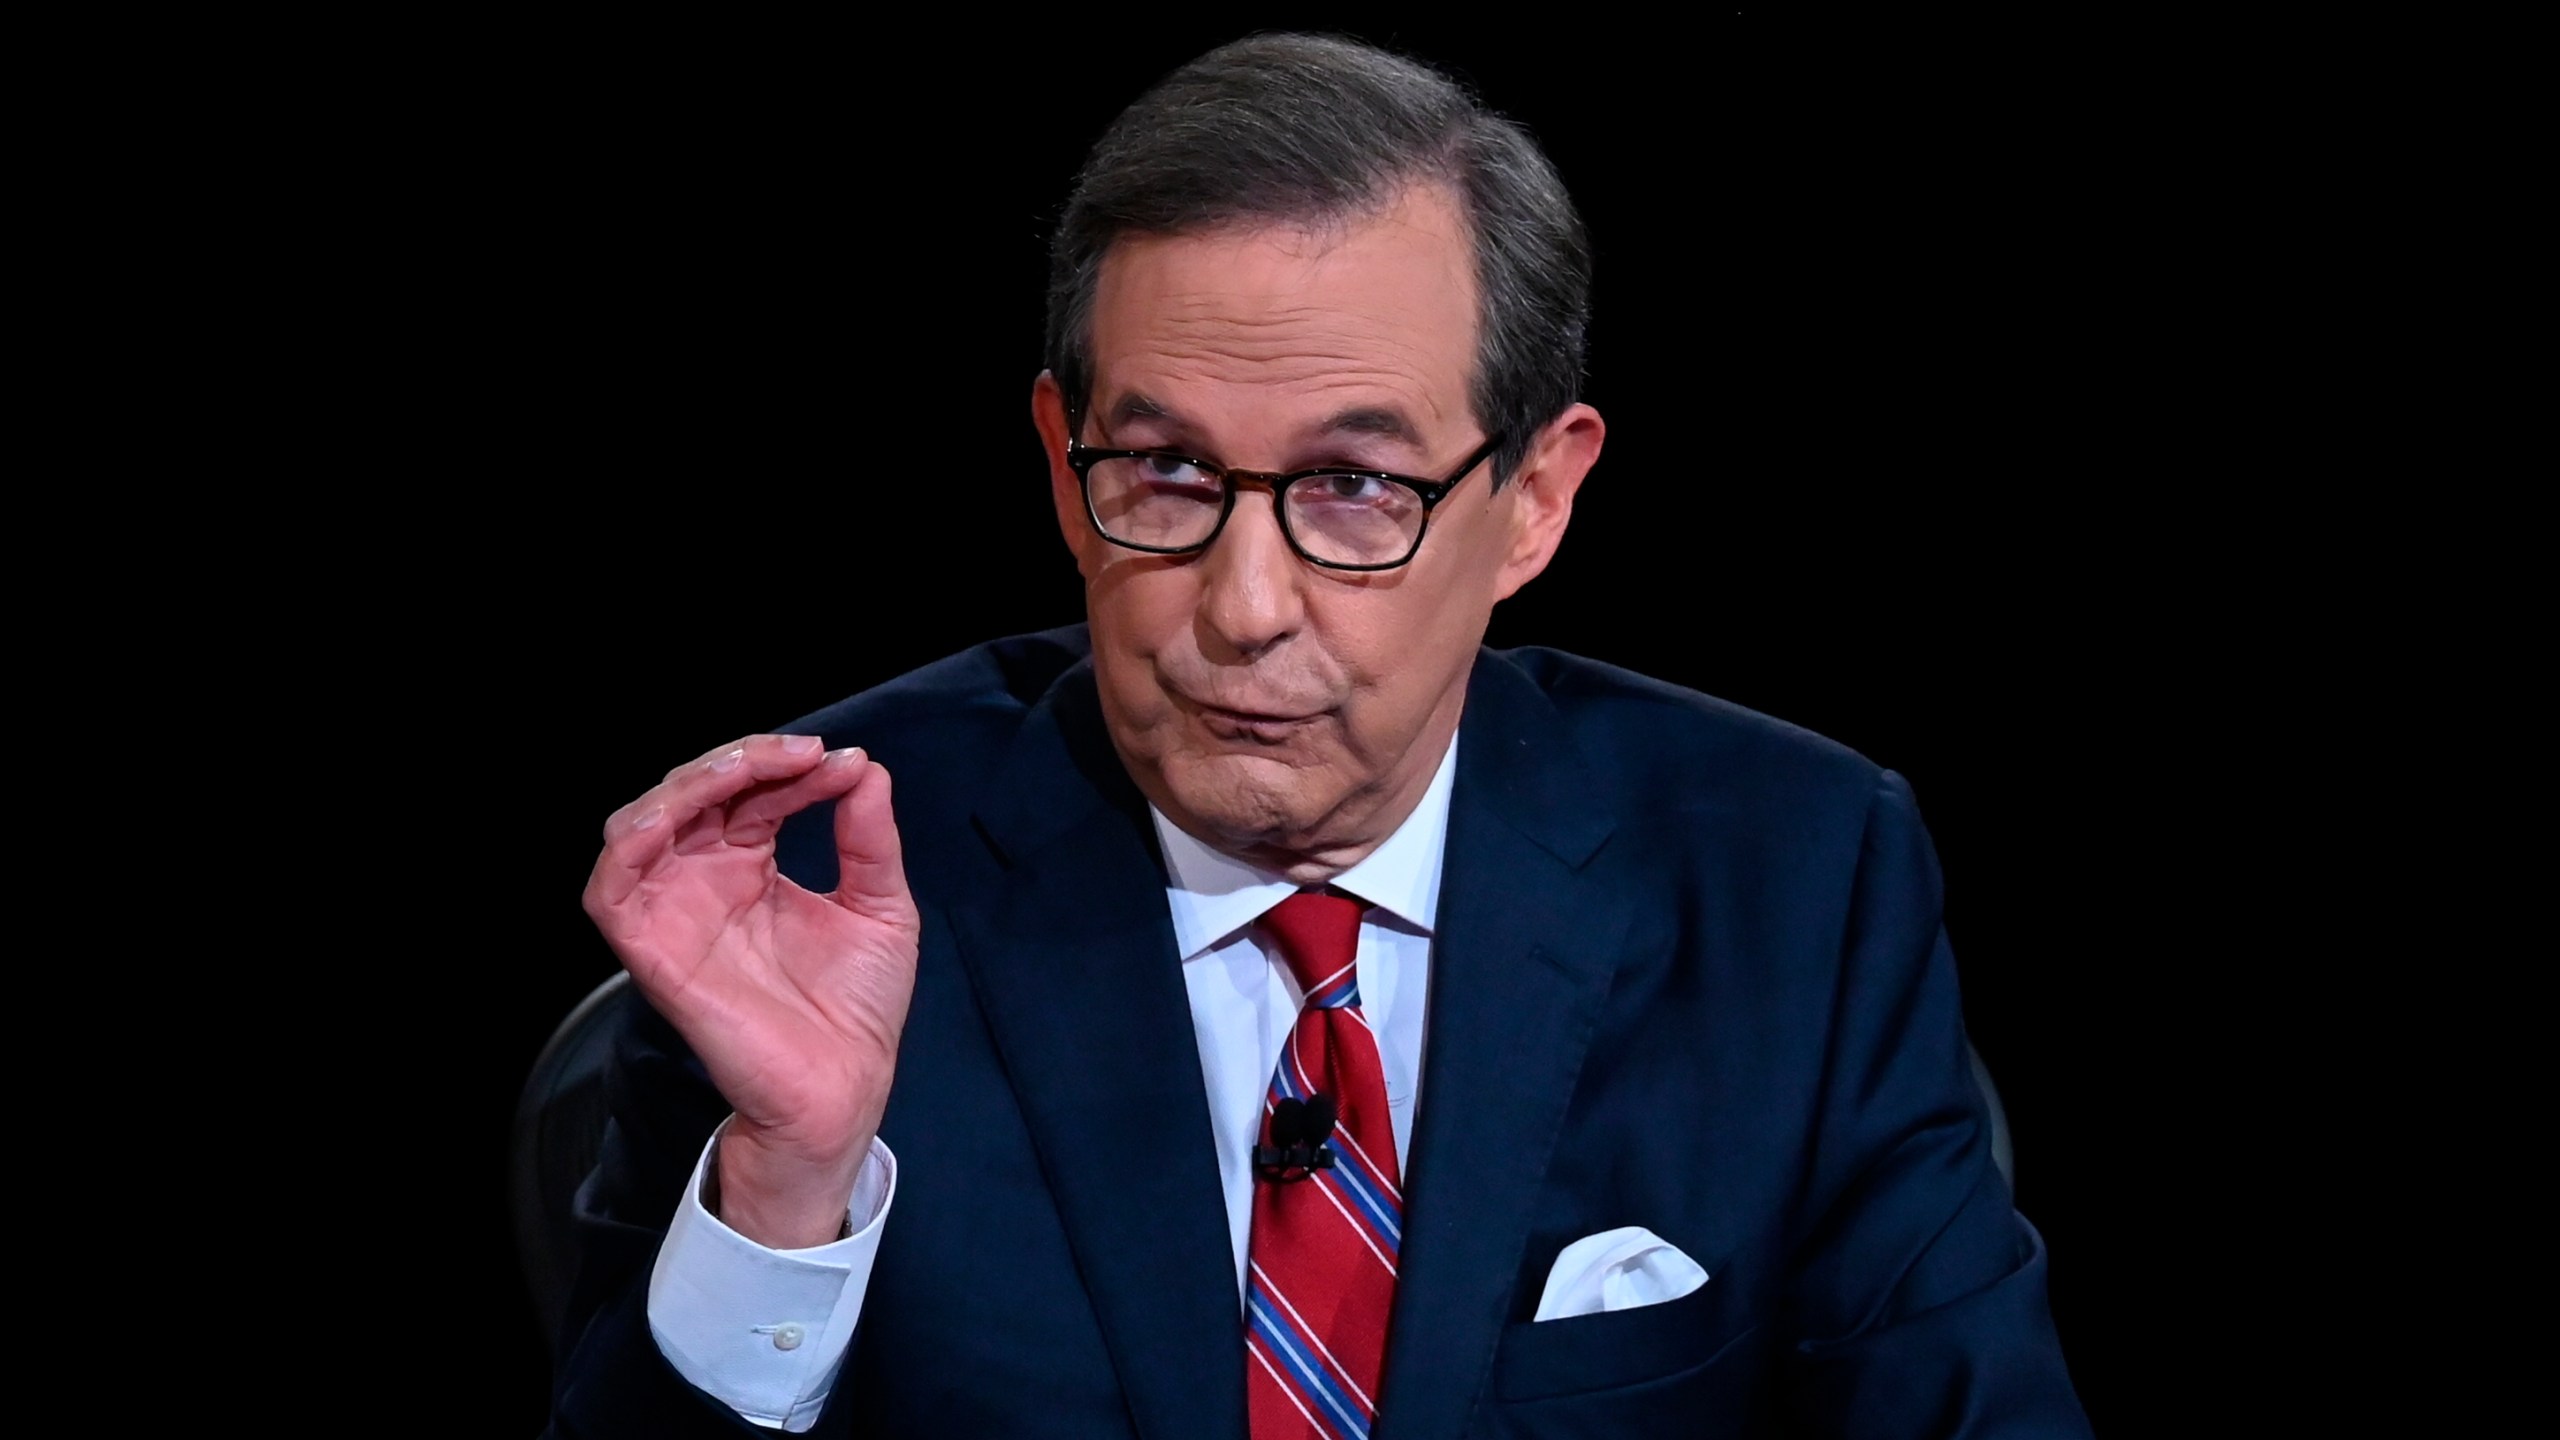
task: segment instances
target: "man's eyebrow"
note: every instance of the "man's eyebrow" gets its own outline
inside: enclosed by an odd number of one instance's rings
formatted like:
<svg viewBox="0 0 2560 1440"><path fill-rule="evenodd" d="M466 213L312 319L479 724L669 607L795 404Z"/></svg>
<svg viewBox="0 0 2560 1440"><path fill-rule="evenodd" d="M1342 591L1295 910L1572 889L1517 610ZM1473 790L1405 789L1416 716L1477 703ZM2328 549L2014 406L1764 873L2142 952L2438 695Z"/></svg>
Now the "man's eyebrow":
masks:
<svg viewBox="0 0 2560 1440"><path fill-rule="evenodd" d="M1330 435L1346 434L1375 436L1399 442L1417 451L1425 448L1419 430L1401 410L1387 407L1365 406L1344 410L1328 418L1318 429L1320 433Z"/></svg>
<svg viewBox="0 0 2560 1440"><path fill-rule="evenodd" d="M1140 392L1129 392L1110 407L1104 418L1107 429L1115 430L1120 426L1134 420L1174 420L1173 414L1168 409L1150 397Z"/></svg>

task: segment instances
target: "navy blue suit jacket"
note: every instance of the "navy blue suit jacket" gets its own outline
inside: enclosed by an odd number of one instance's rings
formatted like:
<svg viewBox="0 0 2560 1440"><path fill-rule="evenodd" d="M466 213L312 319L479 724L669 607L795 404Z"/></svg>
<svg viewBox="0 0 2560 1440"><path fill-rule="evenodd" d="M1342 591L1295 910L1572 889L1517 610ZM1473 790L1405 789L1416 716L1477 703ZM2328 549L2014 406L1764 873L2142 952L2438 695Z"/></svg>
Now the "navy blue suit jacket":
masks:
<svg viewBox="0 0 2560 1440"><path fill-rule="evenodd" d="M1376 1440L1693 1435L2085 1435L2050 1321L2039 1241L2012 1209L1968 1070L1934 856L1905 784L1842 747L1719 701L1550 651L1482 654L1464 708L1431 979L1422 1107L1409 1150L1407 1222ZM869 748L896 774L898 824L926 926L915 995L884 1130L901 1172L856 1341L819 1434L1245 1440L1242 1322L1201 1074L1149 816L1104 733L1081 628L981 647L839 704L791 729ZM652 1018L625 1039L605 1162L585 1193L591 1252L559 1385L555 1433L584 1439L751 1433L667 1368L644 1325L647 1270L688 1169L725 1108L672 1033ZM1712 1280L1684 1299L1629 1311L1530 1323L1552 1261L1574 1239L1622 1225L1646 1226L1704 1265ZM834 860L823 814L785 831L784 870L815 889L832 889Z"/></svg>

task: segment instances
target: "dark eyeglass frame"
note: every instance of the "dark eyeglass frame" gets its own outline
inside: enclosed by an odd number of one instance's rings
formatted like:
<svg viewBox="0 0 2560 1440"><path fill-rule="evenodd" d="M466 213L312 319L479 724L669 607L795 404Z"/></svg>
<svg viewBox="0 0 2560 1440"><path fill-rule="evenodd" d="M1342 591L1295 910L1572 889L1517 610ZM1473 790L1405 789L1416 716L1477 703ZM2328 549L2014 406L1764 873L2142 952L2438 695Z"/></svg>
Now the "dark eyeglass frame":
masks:
<svg viewBox="0 0 2560 1440"><path fill-rule="evenodd" d="M1271 491L1273 512L1292 551L1309 564L1336 571L1373 572L1398 568L1410 562L1428 531L1431 514L1442 499L1497 450L1503 437L1495 432L1445 479L1436 481L1380 471L1340 466L1325 466L1290 472L1264 472L1228 467L1169 449L1118 449L1089 447L1070 439L1066 461L1078 477L1089 521L1104 540L1141 553L1179 555L1203 552L1217 540L1233 511L1239 484L1252 483ZM1326 560L1308 552L1290 526L1285 496L1289 487L1318 477L1348 476L1397 484L1412 490L1421 501L1424 514L1406 554L1392 561L1358 564ZM1219 478L1223 499L1217 520L1206 537L1194 544L1176 547L1149 546L1121 539L1109 533L1095 510L1090 481L1091 467L1109 459L1163 458L1190 465Z"/></svg>

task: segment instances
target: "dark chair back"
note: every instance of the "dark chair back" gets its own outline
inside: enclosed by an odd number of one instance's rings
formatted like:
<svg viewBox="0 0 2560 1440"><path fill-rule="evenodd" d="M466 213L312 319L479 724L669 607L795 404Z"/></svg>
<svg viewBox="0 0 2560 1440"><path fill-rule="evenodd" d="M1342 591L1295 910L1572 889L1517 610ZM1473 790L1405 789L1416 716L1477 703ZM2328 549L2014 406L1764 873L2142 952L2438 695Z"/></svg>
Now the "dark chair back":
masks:
<svg viewBox="0 0 2560 1440"><path fill-rule="evenodd" d="M2000 1094L1982 1058L1968 1040L1968 1057L1973 1078L1986 1103L1989 1116L1994 1164L2014 1195L2015 1187L2013 1151L2009 1126Z"/></svg>
<svg viewBox="0 0 2560 1440"><path fill-rule="evenodd" d="M547 1342L557 1350L561 1323L578 1266L578 1237L573 1218L575 1193L596 1164L608 1115L605 1081L613 1025L623 1008L645 1003L619 971L585 996L555 1031L532 1068L515 1114L509 1182L519 1256Z"/></svg>

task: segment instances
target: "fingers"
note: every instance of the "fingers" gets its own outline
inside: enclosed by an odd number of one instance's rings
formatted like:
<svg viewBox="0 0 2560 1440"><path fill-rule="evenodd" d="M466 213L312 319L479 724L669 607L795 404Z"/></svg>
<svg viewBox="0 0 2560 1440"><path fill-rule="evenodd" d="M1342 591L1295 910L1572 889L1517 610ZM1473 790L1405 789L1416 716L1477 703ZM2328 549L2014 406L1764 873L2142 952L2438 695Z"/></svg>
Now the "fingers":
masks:
<svg viewBox="0 0 2560 1440"><path fill-rule="evenodd" d="M758 787L793 781L828 768L823 743L817 736L753 736L715 750L669 772L664 781L608 819L604 833L605 845L590 879L587 896L589 912L619 904L697 819Z"/></svg>
<svg viewBox="0 0 2560 1440"><path fill-rule="evenodd" d="M760 844L770 840L785 820L812 805L850 791L859 782L866 767L866 753L858 746L826 754L823 763L803 774L758 786L743 793L729 806L722 839L731 844Z"/></svg>
<svg viewBox="0 0 2560 1440"><path fill-rule="evenodd" d="M839 885L833 897L843 907L864 915L910 925L915 910L903 871L902 844L893 814L890 773L875 762L863 762L858 784L837 803L834 832L839 861Z"/></svg>

